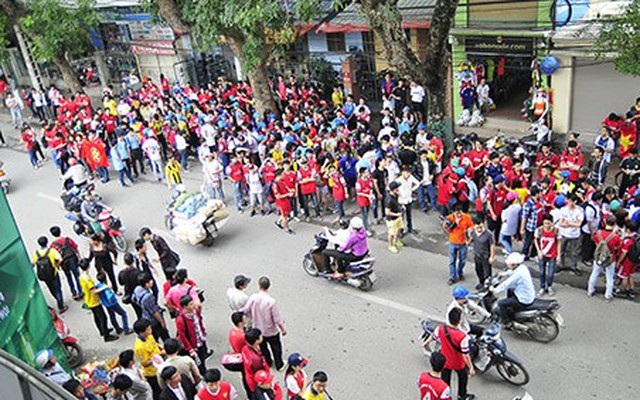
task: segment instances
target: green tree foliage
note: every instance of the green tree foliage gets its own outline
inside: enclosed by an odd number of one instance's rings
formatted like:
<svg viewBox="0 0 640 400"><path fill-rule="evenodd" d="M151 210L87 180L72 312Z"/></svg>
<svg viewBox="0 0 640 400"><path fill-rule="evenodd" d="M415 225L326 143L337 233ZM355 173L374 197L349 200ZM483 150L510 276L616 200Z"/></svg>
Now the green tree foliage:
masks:
<svg viewBox="0 0 640 400"><path fill-rule="evenodd" d="M635 76L640 76L640 0L634 0L626 9L623 14L604 22L602 28L599 38L596 43L596 52L599 58L608 58L612 53L614 57L615 67L618 72Z"/></svg>
<svg viewBox="0 0 640 400"><path fill-rule="evenodd" d="M29 0L27 4L28 14L22 18L21 25L31 42L34 55L39 61L53 61L59 57L63 57L65 53L73 55L81 54L87 51L91 45L87 29L96 26L100 20L94 8L95 4L93 0L78 0L75 7L63 6L59 0Z"/></svg>

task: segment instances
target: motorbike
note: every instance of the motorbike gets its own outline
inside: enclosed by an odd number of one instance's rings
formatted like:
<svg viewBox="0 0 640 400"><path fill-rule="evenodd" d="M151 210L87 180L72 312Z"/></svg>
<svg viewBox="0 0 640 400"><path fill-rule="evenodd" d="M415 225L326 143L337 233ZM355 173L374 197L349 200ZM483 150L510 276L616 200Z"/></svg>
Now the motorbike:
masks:
<svg viewBox="0 0 640 400"><path fill-rule="evenodd" d="M476 338L471 345L471 356L474 367L479 374L486 373L491 367L495 367L499 375L506 381L516 386L522 386L527 384L531 377L520 359L507 349L506 343L501 336L501 326L497 321L493 321L480 337ZM423 332L421 338L423 343L433 334L438 325L429 319L422 321ZM437 345L433 340L432 347L426 350L430 352L438 350Z"/></svg>
<svg viewBox="0 0 640 400"><path fill-rule="evenodd" d="M76 233L77 234L87 238L96 233L104 233L108 238L112 240L117 251L123 253L125 253L128 249L128 243L124 235L126 228L119 217L113 215L112 210L108 208L104 208L98 215L97 219L99 223L100 229L97 231L94 230L91 224L87 223L80 212L70 212L65 215L66 218L74 222L73 228Z"/></svg>
<svg viewBox="0 0 640 400"><path fill-rule="evenodd" d="M543 343L548 343L556 339L560 332L560 328L564 326L564 320L558 311L560 305L556 299L536 299L532 304L525 309L515 313L511 330L518 334L530 336L533 340ZM498 317L498 300L494 294L488 289L500 283L500 278L495 276L487 279L484 284L484 287L474 294L471 294L469 298L488 311L492 316L486 317L470 311L468 318L470 323L477 324L482 324L488 321L494 322Z"/></svg>
<svg viewBox="0 0 640 400"><path fill-rule="evenodd" d="M4 164L1 160L0 162L0 186L4 193L8 194L11 183L11 179L8 178L3 168Z"/></svg>
<svg viewBox="0 0 640 400"><path fill-rule="evenodd" d="M315 277L321 277L331 281L349 285L357 288L363 291L370 291L377 280L377 277L373 269L375 262L375 258L367 255L359 261L351 262L346 265L345 270L346 278L338 280L333 278L333 271L324 271L322 267L323 262L322 257L322 251L328 247L331 243L325 232L322 231L314 236L315 242L311 248L304 256L302 266L303 270L309 275Z"/></svg>
<svg viewBox="0 0 640 400"><path fill-rule="evenodd" d="M81 365L84 361L83 351L79 343L78 339L71 335L69 327L53 308L49 309L51 315L53 324L58 335L63 345L70 367L75 369Z"/></svg>
<svg viewBox="0 0 640 400"><path fill-rule="evenodd" d="M206 247L211 247L214 243L215 239L218 235L220 230L229 220L229 214L223 202L219 200L209 200L200 193L186 193L186 191L182 191L167 204L165 216L165 225L170 232L175 236L177 240L194 245L201 244Z"/></svg>

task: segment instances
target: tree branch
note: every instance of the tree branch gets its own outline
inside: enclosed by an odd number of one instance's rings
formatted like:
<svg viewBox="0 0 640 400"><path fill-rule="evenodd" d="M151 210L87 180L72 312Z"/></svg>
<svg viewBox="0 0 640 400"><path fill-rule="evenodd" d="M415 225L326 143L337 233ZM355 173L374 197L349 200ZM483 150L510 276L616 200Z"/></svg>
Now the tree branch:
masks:
<svg viewBox="0 0 640 400"><path fill-rule="evenodd" d="M158 8L158 15L169 24L176 34L181 35L190 33L192 28L190 24L183 18L180 4L175 0L156 0Z"/></svg>
<svg viewBox="0 0 640 400"><path fill-rule="evenodd" d="M426 50L426 59L425 63L426 73L430 80L436 80L440 81L444 80L447 72L446 66L448 46L447 47L448 38L458 4L459 0L438 0L435 6L434 12L432 16ZM428 82L426 86L431 86L435 82Z"/></svg>

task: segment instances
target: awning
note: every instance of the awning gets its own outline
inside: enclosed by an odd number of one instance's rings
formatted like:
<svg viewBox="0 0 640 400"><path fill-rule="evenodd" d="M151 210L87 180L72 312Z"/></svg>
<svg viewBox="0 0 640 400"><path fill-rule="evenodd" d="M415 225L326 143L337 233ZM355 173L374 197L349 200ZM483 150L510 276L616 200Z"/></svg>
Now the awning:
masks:
<svg viewBox="0 0 640 400"><path fill-rule="evenodd" d="M372 31L368 24L357 24L353 23L343 24L337 24L323 23L316 29L315 33L359 33ZM430 25L430 21L407 21L402 23L403 29L429 29Z"/></svg>

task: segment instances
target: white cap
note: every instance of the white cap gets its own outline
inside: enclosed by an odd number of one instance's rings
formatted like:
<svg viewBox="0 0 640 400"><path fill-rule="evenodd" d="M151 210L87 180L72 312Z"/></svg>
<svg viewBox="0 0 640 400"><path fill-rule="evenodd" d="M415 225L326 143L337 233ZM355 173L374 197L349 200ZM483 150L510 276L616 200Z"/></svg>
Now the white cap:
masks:
<svg viewBox="0 0 640 400"><path fill-rule="evenodd" d="M512 252L506 257L505 262L506 264L513 265L518 265L523 263L525 258L525 256L521 253L516 252Z"/></svg>
<svg viewBox="0 0 640 400"><path fill-rule="evenodd" d="M350 222L350 227L357 230L362 229L364 225L363 222L363 220L359 217L355 216L357 217L353 217Z"/></svg>
<svg viewBox="0 0 640 400"><path fill-rule="evenodd" d="M38 367L42 370L49 362L53 355L53 351L49 349L48 349L40 351L36 354L35 361Z"/></svg>

